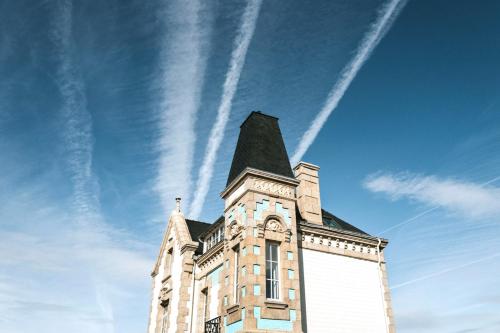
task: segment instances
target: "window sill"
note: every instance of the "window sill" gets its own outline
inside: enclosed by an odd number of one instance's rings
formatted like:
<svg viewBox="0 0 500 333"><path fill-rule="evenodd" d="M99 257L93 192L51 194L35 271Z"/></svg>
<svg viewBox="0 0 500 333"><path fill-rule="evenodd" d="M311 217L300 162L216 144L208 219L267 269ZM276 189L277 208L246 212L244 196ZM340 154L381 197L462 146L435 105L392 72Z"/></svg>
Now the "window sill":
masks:
<svg viewBox="0 0 500 333"><path fill-rule="evenodd" d="M227 308L227 313L229 314L234 312L238 310L239 308L239 304L235 304L230 306Z"/></svg>
<svg viewBox="0 0 500 333"><path fill-rule="evenodd" d="M278 300L267 300L266 299L265 304L267 308L280 309L284 309L288 307L288 304Z"/></svg>

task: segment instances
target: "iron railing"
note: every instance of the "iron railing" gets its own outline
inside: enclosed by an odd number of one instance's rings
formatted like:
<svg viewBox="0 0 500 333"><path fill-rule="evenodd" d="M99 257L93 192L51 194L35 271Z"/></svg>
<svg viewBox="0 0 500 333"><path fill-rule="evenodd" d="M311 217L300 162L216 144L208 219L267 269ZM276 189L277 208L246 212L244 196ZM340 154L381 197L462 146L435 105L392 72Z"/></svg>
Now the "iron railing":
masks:
<svg viewBox="0 0 500 333"><path fill-rule="evenodd" d="M216 317L210 320L205 322L205 328L204 332L207 333L220 333L220 325L221 317L219 316L220 317Z"/></svg>

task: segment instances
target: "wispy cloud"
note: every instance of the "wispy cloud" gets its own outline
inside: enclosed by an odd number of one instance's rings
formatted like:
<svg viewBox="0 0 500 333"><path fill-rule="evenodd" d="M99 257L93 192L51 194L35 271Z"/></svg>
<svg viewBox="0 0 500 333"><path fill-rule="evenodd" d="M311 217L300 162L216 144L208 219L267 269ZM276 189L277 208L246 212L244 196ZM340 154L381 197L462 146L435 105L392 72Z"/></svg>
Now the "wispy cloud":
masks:
<svg viewBox="0 0 500 333"><path fill-rule="evenodd" d="M456 266L451 267L419 277L391 286L391 289L396 289L413 284L419 282L424 281L436 277L458 270L464 268L487 261L500 257L500 252L492 255L486 256L479 259L470 261Z"/></svg>
<svg viewBox="0 0 500 333"><path fill-rule="evenodd" d="M98 183L92 172L92 164L93 140L91 115L87 108L87 102L84 85L79 68L75 63L74 58L75 51L73 46L72 29L73 22L72 17L73 5L71 0L61 1L58 7L56 18L53 22L52 36L55 44L55 52L58 59L56 81L61 97L62 138L64 142L66 166L70 174L73 187L73 199L75 218L80 221L96 218L99 210L98 193Z"/></svg>
<svg viewBox="0 0 500 333"><path fill-rule="evenodd" d="M387 194L392 200L396 200L406 198L429 206L442 208L453 214L459 214L468 218L482 218L500 216L500 188L494 186L490 184L483 184L449 178L443 179L433 176L425 176L408 173L394 174L386 173L388 174L377 174L369 176L364 182L364 187L373 192Z"/></svg>
<svg viewBox="0 0 500 333"><path fill-rule="evenodd" d="M195 128L196 115L199 108L207 58L208 43L211 27L208 11L203 11L203 2L199 0L191 1L175 0L168 2L166 10L162 11L161 15L165 21L165 30L161 55L159 86L161 97L159 105L159 120L160 135L157 145L159 153L158 174L155 187L159 193L164 210L168 212L174 202L173 198L180 196L188 203L190 198L191 177L194 149L196 139Z"/></svg>
<svg viewBox="0 0 500 333"><path fill-rule="evenodd" d="M339 78L330 92L321 110L316 116L308 129L303 135L291 159L292 166L299 162L310 146L313 142L330 115L335 109L353 80L366 61L367 61L375 48L390 28L392 24L406 4L406 0L390 0L381 8L376 19L370 27L358 47L354 56L350 61L343 69Z"/></svg>
<svg viewBox="0 0 500 333"><path fill-rule="evenodd" d="M0 237L2 241L0 247L0 331L17 332L44 329L48 331L95 332L114 332L116 299L134 298L136 294L127 295L131 287L147 290L147 272L152 265L151 252L148 246L137 241L125 232L112 228L105 223L100 211L98 179L92 171L93 145L92 118L87 106L84 81L75 55L76 51L72 36L73 16L73 5L71 1L61 1L56 5L50 33L56 62L55 82L59 90L60 104L57 114L61 136L63 171L43 169L35 162L15 168L10 165L1 164L3 208L0 212ZM68 177L71 185L71 197L63 198L56 187L54 178ZM34 173L38 176L27 182L22 180ZM17 156L11 150L5 149L2 153ZM30 320L26 321L25 313L30 309Z"/></svg>
<svg viewBox="0 0 500 333"><path fill-rule="evenodd" d="M139 243L128 234L108 228L79 227L72 224L72 218L66 215L64 211L54 207L49 214L40 214L37 208L40 201L47 204L44 199L37 196L19 205L27 211L36 210L36 214L18 214L14 216L0 214L0 218L6 218L19 222L15 232L0 229L1 244L0 275L0 330L8 332L22 332L42 327L48 331L97 332L115 332L115 307L119 308L119 314L123 316L123 311L129 315L132 309L124 310L120 308L120 302L128 303L137 299L138 293L142 293L139 304L147 304L149 279L147 273L152 267L152 247ZM135 329L141 328L141 317L146 318L147 309L139 309L140 315L135 315ZM24 318L27 310L32 314L28 323ZM136 330L122 327L121 332L131 332ZM44 221L43 228L36 226L39 220Z"/></svg>
<svg viewBox="0 0 500 333"><path fill-rule="evenodd" d="M233 100L238 84L242 69L244 65L247 51L253 35L259 14L262 0L248 0L234 44L231 56L229 68L226 74L221 101L219 106L215 123L211 130L210 136L207 144L202 166L199 171L198 179L196 187L196 193L190 208L190 216L194 218L198 218L200 214L208 192L213 173L213 170L218 150L222 141L231 110Z"/></svg>

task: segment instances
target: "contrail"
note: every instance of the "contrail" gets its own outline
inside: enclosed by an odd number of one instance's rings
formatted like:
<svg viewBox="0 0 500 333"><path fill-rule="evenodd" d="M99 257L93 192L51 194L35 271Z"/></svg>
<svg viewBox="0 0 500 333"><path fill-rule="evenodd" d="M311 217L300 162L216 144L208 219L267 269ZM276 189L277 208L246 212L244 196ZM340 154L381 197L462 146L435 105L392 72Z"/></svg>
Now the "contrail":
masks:
<svg viewBox="0 0 500 333"><path fill-rule="evenodd" d="M439 206L435 206L408 219L397 224L386 229L379 233L379 235L381 235L399 227L410 223L415 220L441 207Z"/></svg>
<svg viewBox="0 0 500 333"><path fill-rule="evenodd" d="M54 43L58 62L56 73L56 82L62 99L61 116L63 122L62 133L67 156L66 161L73 188L73 203L75 211L75 219L81 223L98 218L99 204L98 195L99 185L92 172L93 137L92 130L92 120L91 115L87 108L87 101L82 77L78 67L74 62L72 54L73 43L72 32L72 14L73 6L71 0L61 2L57 9L57 19L53 21L51 36Z"/></svg>
<svg viewBox="0 0 500 333"><path fill-rule="evenodd" d="M363 38L357 49L355 56L350 61L343 69L339 79L330 92L324 105L313 121L308 129L303 135L291 159L292 165L298 163L313 142L330 115L336 108L339 102L363 65L369 58L374 49L390 28L392 24L406 4L406 0L391 0L380 9L377 18Z"/></svg>
<svg viewBox="0 0 500 333"><path fill-rule="evenodd" d="M439 206L435 206L431 208L412 217L399 223L388 228L379 233L379 235L381 235L399 227L409 224L414 221L423 216L441 207ZM490 184L500 180L500 176L491 179L485 182L480 184L480 188Z"/></svg>
<svg viewBox="0 0 500 333"><path fill-rule="evenodd" d="M261 6L263 0L248 0L242 19L240 27L234 43L230 61L230 65L227 73L223 87L223 92L217 115L216 121L211 130L204 157L203 163L199 172L195 196L190 208L190 216L195 219L199 217L202 208L209 189L210 181L212 177L214 165L217 153L223 138L226 125L228 121L233 100L245 60L247 51L253 35Z"/></svg>
<svg viewBox="0 0 500 333"><path fill-rule="evenodd" d="M500 257L500 253L496 253L498 254L491 255L477 260L472 261L456 266L446 269L433 273L417 278L398 284L391 287L392 290L405 286L431 278L445 274L449 272L453 271L473 265L482 262L498 257Z"/></svg>
<svg viewBox="0 0 500 333"><path fill-rule="evenodd" d="M203 10L203 3L199 0L190 1L174 0L166 4L167 8L163 16L166 21L165 32L161 54L163 60L160 64L160 74L158 87L161 95L159 120L158 118L160 134L156 147L159 153L157 176L154 189L159 193L164 212L169 213L176 196L182 197L185 202L189 202L191 182L191 174L196 137L195 130L196 117L199 107L209 49L208 43L212 25L203 23L210 20L210 14Z"/></svg>

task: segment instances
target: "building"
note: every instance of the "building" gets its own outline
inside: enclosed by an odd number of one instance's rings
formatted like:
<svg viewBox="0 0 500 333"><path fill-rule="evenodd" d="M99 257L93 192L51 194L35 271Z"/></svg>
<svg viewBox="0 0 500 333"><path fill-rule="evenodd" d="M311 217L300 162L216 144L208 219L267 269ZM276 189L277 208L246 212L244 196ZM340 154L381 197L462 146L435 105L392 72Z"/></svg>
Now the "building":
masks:
<svg viewBox="0 0 500 333"><path fill-rule="evenodd" d="M383 251L388 241L371 236L323 209L321 205L318 166L301 162L292 170L279 127L277 118L254 111L242 124L226 187L220 195L225 202L223 215L211 224L184 218L177 198L177 208L172 212L153 272L152 297L148 333L200 332L299 332L322 333L338 332L361 333L395 332Z"/></svg>

